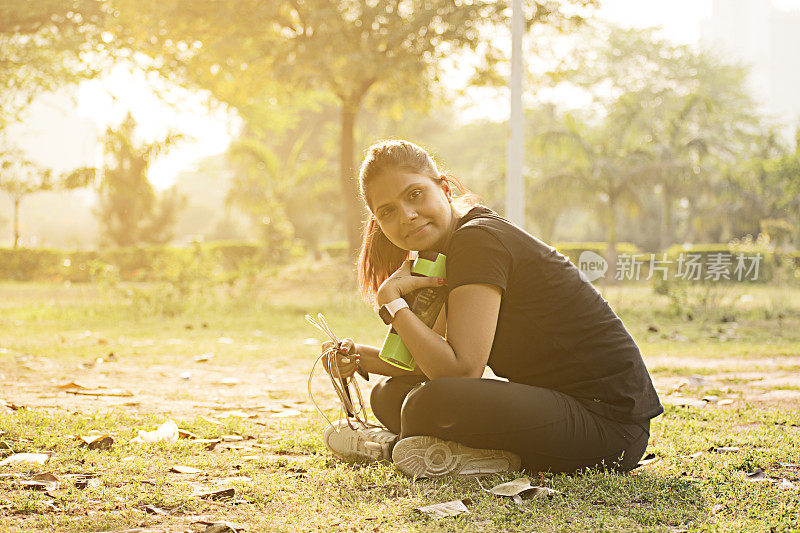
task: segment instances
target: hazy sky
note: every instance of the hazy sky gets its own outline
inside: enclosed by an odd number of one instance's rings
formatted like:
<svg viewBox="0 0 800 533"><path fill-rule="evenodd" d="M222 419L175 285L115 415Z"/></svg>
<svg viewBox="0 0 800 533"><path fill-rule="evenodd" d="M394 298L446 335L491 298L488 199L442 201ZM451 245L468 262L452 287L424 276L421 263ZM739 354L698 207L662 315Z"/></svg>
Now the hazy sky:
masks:
<svg viewBox="0 0 800 533"><path fill-rule="evenodd" d="M130 108L142 126L141 132L144 137L153 138L164 135L168 128L179 128L195 137L194 141L185 143L162 158L153 166L151 174L152 181L161 187L171 183L177 173L190 167L201 158L225 150L231 137L231 125L222 113L210 114L203 108L203 97L184 91L179 98L183 109L176 110L159 102L148 88L144 78L131 75L120 69L105 80L86 83L81 89L79 110L82 116L90 118L97 123L99 132L104 130L107 124L118 122ZM621 25L639 27L661 26L664 37L680 43L696 43L699 37L701 20L711 16L712 0L602 0L599 16ZM798 7L800 0L775 0L775 5L784 8Z"/></svg>

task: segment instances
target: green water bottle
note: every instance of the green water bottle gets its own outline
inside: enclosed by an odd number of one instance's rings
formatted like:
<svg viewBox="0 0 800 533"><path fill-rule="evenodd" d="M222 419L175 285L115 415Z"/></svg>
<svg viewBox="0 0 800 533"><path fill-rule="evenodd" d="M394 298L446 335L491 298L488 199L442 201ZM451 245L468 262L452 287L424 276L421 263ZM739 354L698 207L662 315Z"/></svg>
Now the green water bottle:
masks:
<svg viewBox="0 0 800 533"><path fill-rule="evenodd" d="M444 303L447 298L448 290L446 286L421 288L406 295L403 297L409 305L410 310L416 315L429 327L433 327ZM413 371L417 365L411 354L395 330L391 328L387 335L379 355L380 358L390 364L409 371ZM437 252L421 251L412 264L411 271L412 276L425 276L446 279L445 260L445 255Z"/></svg>

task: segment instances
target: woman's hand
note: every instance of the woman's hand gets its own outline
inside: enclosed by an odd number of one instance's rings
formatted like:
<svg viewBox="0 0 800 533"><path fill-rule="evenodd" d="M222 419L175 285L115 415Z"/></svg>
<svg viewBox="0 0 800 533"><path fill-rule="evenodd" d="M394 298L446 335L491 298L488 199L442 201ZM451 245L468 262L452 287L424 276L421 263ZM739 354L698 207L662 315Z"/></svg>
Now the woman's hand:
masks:
<svg viewBox="0 0 800 533"><path fill-rule="evenodd" d="M331 369L329 365L329 358L325 356L322 360L324 369L334 377L346 378L351 376L356 372L358 354L357 347L352 339L346 338L341 341L339 349L335 355L336 365L331 373ZM322 352L332 349L335 344L331 341L325 341L322 345Z"/></svg>
<svg viewBox="0 0 800 533"><path fill-rule="evenodd" d="M437 287L443 285L446 281L442 278L423 276L412 276L411 269L412 260L406 260L393 274L382 283L377 292L376 299L377 306L381 306L416 290L427 287Z"/></svg>

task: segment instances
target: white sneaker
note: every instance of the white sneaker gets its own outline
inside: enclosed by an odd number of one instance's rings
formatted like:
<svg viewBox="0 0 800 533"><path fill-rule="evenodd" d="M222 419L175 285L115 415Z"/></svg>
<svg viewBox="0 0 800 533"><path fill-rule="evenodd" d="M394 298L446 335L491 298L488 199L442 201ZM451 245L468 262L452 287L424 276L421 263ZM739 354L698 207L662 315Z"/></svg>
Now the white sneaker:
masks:
<svg viewBox="0 0 800 533"><path fill-rule="evenodd" d="M340 421L326 429L323 435L323 440L327 448L335 455L346 460L371 461L383 459L391 461L392 448L397 440L397 435L380 427L365 427L356 421L351 421L353 428L345 421Z"/></svg>
<svg viewBox="0 0 800 533"><path fill-rule="evenodd" d="M399 440L393 449L392 458L398 469L407 475L416 478L437 477L447 475L481 475L520 470L521 462L520 456L508 451L471 448L456 442L444 440L429 436L413 436Z"/></svg>

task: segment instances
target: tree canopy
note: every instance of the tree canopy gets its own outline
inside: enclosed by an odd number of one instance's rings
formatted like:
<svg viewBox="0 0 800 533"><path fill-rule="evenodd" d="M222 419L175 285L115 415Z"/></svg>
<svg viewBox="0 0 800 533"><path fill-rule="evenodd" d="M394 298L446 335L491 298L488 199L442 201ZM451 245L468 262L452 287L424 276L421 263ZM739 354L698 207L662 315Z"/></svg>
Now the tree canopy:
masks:
<svg viewBox="0 0 800 533"><path fill-rule="evenodd" d="M119 11L118 36L122 44L151 55L157 69L205 88L220 99L240 109L265 100L277 106L298 96L296 91L322 91L335 97L340 107L339 174L348 240L352 252L358 245L363 210L354 176L354 131L357 114L366 101L385 108L425 102L438 87L442 59L461 49L476 50L481 46L491 50L491 25L507 24L511 11L506 1L400 0L390 1L342 0L268 1L254 0L220 1L204 5L188 0L113 0ZM571 0L563 2L525 1L528 23L557 24L581 19L576 9L595 3L591 0Z"/></svg>
<svg viewBox="0 0 800 533"><path fill-rule="evenodd" d="M91 77L99 72L99 53L104 44L103 38L107 17L102 0L38 0L34 1L0 0L0 115L0 129L41 92L54 89L64 84Z"/></svg>

